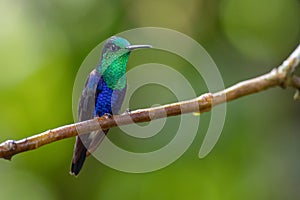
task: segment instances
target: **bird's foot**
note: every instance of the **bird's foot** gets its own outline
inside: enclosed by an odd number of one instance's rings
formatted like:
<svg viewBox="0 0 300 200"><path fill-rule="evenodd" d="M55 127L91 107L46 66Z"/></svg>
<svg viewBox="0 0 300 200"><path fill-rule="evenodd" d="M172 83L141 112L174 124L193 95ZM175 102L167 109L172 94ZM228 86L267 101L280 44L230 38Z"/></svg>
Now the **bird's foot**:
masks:
<svg viewBox="0 0 300 200"><path fill-rule="evenodd" d="M126 115L131 113L131 112L130 108L128 108L124 110L126 111L121 114L122 115Z"/></svg>
<svg viewBox="0 0 300 200"><path fill-rule="evenodd" d="M111 119L112 118L112 114L108 113L105 113L103 116L108 119Z"/></svg>

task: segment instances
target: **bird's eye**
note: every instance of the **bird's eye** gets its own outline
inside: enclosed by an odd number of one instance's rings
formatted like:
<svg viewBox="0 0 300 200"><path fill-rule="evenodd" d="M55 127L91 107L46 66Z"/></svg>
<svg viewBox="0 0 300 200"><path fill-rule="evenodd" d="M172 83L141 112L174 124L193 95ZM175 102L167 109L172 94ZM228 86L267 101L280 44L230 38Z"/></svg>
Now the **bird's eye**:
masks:
<svg viewBox="0 0 300 200"><path fill-rule="evenodd" d="M116 51L120 48L114 44L111 45L111 49L112 51Z"/></svg>

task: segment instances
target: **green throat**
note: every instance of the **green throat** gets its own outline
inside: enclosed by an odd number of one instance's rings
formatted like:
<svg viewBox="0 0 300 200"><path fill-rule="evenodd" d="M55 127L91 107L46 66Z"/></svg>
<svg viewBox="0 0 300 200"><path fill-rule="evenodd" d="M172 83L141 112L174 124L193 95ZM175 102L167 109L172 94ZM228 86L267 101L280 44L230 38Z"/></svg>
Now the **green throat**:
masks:
<svg viewBox="0 0 300 200"><path fill-rule="evenodd" d="M126 67L128 60L130 52L127 52L118 57L117 56L113 56L109 59L103 59L99 68L98 67L98 71L102 76L104 80L108 87L114 90L121 90L125 88L126 84Z"/></svg>

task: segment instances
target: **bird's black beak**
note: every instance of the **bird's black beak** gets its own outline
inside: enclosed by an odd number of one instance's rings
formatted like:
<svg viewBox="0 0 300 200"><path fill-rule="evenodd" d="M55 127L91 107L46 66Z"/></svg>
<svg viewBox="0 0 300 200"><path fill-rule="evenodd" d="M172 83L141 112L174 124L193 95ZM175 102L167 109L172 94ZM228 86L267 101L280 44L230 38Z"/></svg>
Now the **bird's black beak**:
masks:
<svg viewBox="0 0 300 200"><path fill-rule="evenodd" d="M144 48L152 48L152 46L150 45L129 45L131 46L127 46L126 49L128 49L130 51L137 49Z"/></svg>

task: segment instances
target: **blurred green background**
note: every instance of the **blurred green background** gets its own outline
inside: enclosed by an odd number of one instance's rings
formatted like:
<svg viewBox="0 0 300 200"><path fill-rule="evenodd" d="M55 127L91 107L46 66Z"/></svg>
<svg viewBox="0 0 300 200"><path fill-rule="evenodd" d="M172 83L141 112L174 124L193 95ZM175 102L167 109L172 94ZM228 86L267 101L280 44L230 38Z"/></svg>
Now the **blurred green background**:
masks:
<svg viewBox="0 0 300 200"><path fill-rule="evenodd" d="M210 54L219 68L226 87L243 80L260 75L279 65L300 42L300 0L190 0L132 1L102 0L75 1L67 0L38 1L0 0L0 141L11 139L20 139L53 128L73 122L72 111L72 89L77 71L85 57L96 45L112 35L128 29L146 26L156 26L174 29L188 35L198 41ZM300 199L300 160L298 155L300 150L300 104L292 99L294 91L276 88L261 93L245 97L228 104L226 122L220 139L211 153L205 158L200 160L197 155L210 119L210 113L201 116L200 129L192 145L182 157L169 166L161 170L145 174L132 174L116 171L100 163L92 157L88 158L79 177L75 178L68 173L73 149L74 138L63 140L41 148L15 156L12 161L0 160L0 199L168 199ZM182 59L168 53L151 50L137 52L130 57L128 69L140 63L153 62L160 62L173 67L188 78L198 95L207 91L200 76L195 74ZM179 117L168 118L166 128L161 131L158 136L142 145L137 141L127 141L117 127L112 130L111 138L133 151L143 151L143 145L148 150L154 148L158 142L160 147L174 137L173 130L179 122ZM131 99L131 108L138 108L177 101L175 97L167 88L151 85L139 89Z"/></svg>

